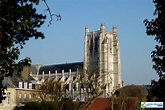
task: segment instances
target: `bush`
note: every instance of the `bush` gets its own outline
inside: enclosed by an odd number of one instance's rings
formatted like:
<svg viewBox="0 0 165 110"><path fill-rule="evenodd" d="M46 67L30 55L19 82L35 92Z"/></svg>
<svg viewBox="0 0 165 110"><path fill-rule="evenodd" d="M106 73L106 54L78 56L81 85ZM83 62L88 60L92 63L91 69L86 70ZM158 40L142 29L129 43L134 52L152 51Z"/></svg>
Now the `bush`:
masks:
<svg viewBox="0 0 165 110"><path fill-rule="evenodd" d="M26 102L24 106L17 106L13 109L16 110L59 110L59 104L54 102L28 102L27 104Z"/></svg>

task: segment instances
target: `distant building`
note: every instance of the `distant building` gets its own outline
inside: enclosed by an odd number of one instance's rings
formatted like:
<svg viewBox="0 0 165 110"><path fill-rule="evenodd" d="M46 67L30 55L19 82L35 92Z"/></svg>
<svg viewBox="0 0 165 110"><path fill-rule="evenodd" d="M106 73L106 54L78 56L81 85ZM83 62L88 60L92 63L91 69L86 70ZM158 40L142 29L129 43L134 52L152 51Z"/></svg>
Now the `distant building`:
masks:
<svg viewBox="0 0 165 110"><path fill-rule="evenodd" d="M105 30L105 25L103 24L101 24L100 30L89 32L89 30L86 26L85 33L84 52L84 74L86 78L87 78L92 75L95 74L95 76L99 78L98 81L99 84L100 82L100 86L104 87L105 85L105 91L103 90L101 90L105 92L104 96L109 96L117 89L123 86L121 76L120 57L120 48L118 39L117 34L117 28L115 27L112 28L112 32Z"/></svg>
<svg viewBox="0 0 165 110"><path fill-rule="evenodd" d="M10 81L9 77L7 78L5 77L3 81L3 85L6 85L8 87L6 91L5 89L5 94L6 92L5 97L6 97L4 101L3 99L2 102L0 105L0 110L12 110L16 105L16 94L15 85L13 85Z"/></svg>
<svg viewBox="0 0 165 110"><path fill-rule="evenodd" d="M26 68L25 66L22 72L21 71L21 76L17 76L17 72L16 71L11 75L13 76L5 77L4 76L3 85L7 86L7 90L4 92L6 93L5 96L6 96L5 100L2 100L2 103L0 105L0 110L12 110L15 106L20 105L18 106L22 106L22 103L27 102L33 101L37 101L39 100L37 96L37 92L38 92L36 88L37 84L38 85L36 80L32 78L29 74L27 66Z"/></svg>
<svg viewBox="0 0 165 110"><path fill-rule="evenodd" d="M9 88L7 92L7 97L0 106L2 109L2 107L6 110L9 108L19 104L21 106L22 103L32 101L40 101L40 97L38 95L38 90L39 86L49 79L54 79L54 81L60 82L62 90L61 93L63 98L71 98L75 101L85 101L86 98L90 98L96 96L103 97L103 98L111 96L115 91L123 86L123 82L121 78L120 61L120 50L116 27L113 27L112 32L105 30L105 25L101 23L100 30L89 32L89 30L86 26L85 30L84 53L84 62L77 62L61 64L51 65L33 65L29 68L25 67L20 78L14 73L12 77L8 77L8 80L4 81L10 83L8 87Z"/></svg>
<svg viewBox="0 0 165 110"><path fill-rule="evenodd" d="M80 97L84 96L83 100L87 97L85 92L87 92L89 88L87 87L89 87L85 81L88 82L93 78L97 80L99 91L101 93L103 93L102 97L106 97L111 96L112 93L117 89L123 86L123 82L121 78L120 55L120 48L118 39L117 34L117 30L114 26L112 32L105 30L105 25L101 23L100 30L89 32L89 30L86 26L85 31L84 52L84 62L79 62L60 64L43 66L35 65L30 68L29 71L34 79L38 80L42 83L46 79L50 77L53 77L64 83L63 85L71 85L69 90L67 91L74 91L74 93L79 92L77 91L82 91L83 95L80 96L76 95L78 99L83 99Z"/></svg>

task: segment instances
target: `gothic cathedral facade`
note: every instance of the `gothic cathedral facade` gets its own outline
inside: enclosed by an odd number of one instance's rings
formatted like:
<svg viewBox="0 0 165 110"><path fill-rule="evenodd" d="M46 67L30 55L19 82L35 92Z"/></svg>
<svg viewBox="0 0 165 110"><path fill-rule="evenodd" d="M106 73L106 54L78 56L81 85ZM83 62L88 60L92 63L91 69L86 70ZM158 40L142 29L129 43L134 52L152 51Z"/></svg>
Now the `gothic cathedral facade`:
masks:
<svg viewBox="0 0 165 110"><path fill-rule="evenodd" d="M89 32L89 28L87 27L85 28L85 32L84 51L84 75L86 80L90 80L91 75L92 76L96 77L98 81L100 84L100 88L104 87L104 94L105 96L109 96L112 95L115 90L123 86L123 82L121 78L120 56L120 48L117 34L117 30L116 27L114 27L112 28L112 32L105 30L105 24L101 24L100 29L100 30Z"/></svg>
<svg viewBox="0 0 165 110"><path fill-rule="evenodd" d="M61 83L61 88L62 88L61 94L63 94L63 96L71 97L76 100L78 99L82 101L86 100L85 99L93 96L92 91L97 91L98 95L102 97L108 97L112 95L115 91L123 86L123 82L121 78L120 55L120 48L117 34L117 30L116 27L112 27L112 32L106 30L104 24L101 24L100 28L99 30L90 32L88 27L85 28L84 52L84 61L82 62L66 63L62 64L50 65L41 66L37 65L31 66L31 67L28 71L33 78L35 79L37 84L43 84L46 79L53 78L57 81Z"/></svg>

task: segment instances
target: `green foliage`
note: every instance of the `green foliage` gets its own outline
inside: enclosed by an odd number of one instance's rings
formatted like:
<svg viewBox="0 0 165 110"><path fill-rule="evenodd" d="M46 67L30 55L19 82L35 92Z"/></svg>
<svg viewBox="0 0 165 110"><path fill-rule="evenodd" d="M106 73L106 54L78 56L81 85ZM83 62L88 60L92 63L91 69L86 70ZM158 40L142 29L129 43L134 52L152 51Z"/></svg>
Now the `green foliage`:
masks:
<svg viewBox="0 0 165 110"><path fill-rule="evenodd" d="M124 109L128 110L126 109L131 110L136 110L136 108L139 110L139 102L145 101L146 94L144 94L143 87L139 86L131 85L127 86L121 88L116 91L115 92L114 94L118 97L118 101L119 105L118 104L119 109L123 109L126 110Z"/></svg>
<svg viewBox="0 0 165 110"><path fill-rule="evenodd" d="M29 103L25 103L24 106L17 106L13 109L16 110L59 110L59 106L58 103L52 102L27 102Z"/></svg>
<svg viewBox="0 0 165 110"><path fill-rule="evenodd" d="M155 50L152 51L151 56L152 60L154 63L153 68L155 69L159 76L159 80L158 81L152 80L152 87L149 93L148 98L150 100L152 100L154 96L155 97L159 100L165 100L164 97L165 97L164 95L165 91L165 87L163 86L161 86L165 84L165 79L161 78L164 77L165 71L165 1L163 0L153 0L153 2L155 6L155 10L153 14L155 17L153 20L152 18L149 22L146 18L144 21L146 27L146 31L147 35L155 36L155 41L158 42L158 45L155 46Z"/></svg>
<svg viewBox="0 0 165 110"><path fill-rule="evenodd" d="M149 22L146 18L144 21L146 27L146 31L147 35L155 36L155 40L160 44L155 46L155 50L153 50L151 54L152 60L154 63L153 68L155 69L159 76L161 76L164 71L165 73L165 16L164 18L165 14L165 4L164 0L153 0L156 10L155 8L154 14L156 17L150 21Z"/></svg>
<svg viewBox="0 0 165 110"><path fill-rule="evenodd" d="M140 100L144 100L143 99L145 96L141 87L136 86L132 85L128 86L126 86L118 90L120 91L118 93L119 97L123 98L130 97L136 97L140 99Z"/></svg>
<svg viewBox="0 0 165 110"><path fill-rule="evenodd" d="M47 79L42 83L38 89L40 92L38 92L38 94L40 97L42 101L59 101L60 100L62 96L62 92L64 92L61 88L61 82L56 81L53 79L49 78Z"/></svg>
<svg viewBox="0 0 165 110"><path fill-rule="evenodd" d="M165 101L165 93L164 95L165 91L165 88L164 83L165 85L165 80L161 78L157 81L153 80L152 83L152 87L149 91L149 93L147 97L147 100L150 101Z"/></svg>
<svg viewBox="0 0 165 110"><path fill-rule="evenodd" d="M16 110L76 110L76 109L78 105L76 105L69 99L62 99L61 101L57 102L50 102L46 101L38 102L29 102L22 105L24 106L17 106L13 109Z"/></svg>
<svg viewBox="0 0 165 110"><path fill-rule="evenodd" d="M71 99L65 98L63 99L59 102L60 108L60 110L76 110L78 107L78 105L74 104Z"/></svg>
<svg viewBox="0 0 165 110"><path fill-rule="evenodd" d="M41 14L36 13L36 8L33 6L39 4L39 0L0 0L0 48L0 104L5 97L3 95L5 94L4 91L6 88L2 83L3 80L5 76L8 77L6 76L12 75L13 71L15 70L19 72L22 71L24 66L30 66L31 61L30 58L27 58L23 59L17 63L15 62L17 61L19 57L20 51L29 39L34 37L36 39L40 38L44 39L44 35L43 33L38 31L37 29L43 24L46 17Z"/></svg>

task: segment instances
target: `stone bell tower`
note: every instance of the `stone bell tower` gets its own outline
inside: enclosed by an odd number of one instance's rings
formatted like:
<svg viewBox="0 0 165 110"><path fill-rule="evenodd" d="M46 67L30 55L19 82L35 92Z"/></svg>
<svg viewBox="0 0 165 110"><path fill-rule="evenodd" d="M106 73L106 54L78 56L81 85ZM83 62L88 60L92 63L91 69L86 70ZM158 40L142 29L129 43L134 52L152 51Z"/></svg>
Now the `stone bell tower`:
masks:
<svg viewBox="0 0 165 110"><path fill-rule="evenodd" d="M104 87L105 96L110 95L117 89L121 87L122 87L121 73L120 64L120 50L119 43L117 35L117 28L115 27L112 28L112 32L105 30L105 25L101 23L100 30L89 32L89 28L87 27L85 28L85 32L84 51L84 75L87 79L88 78L94 74L96 76L97 76L102 87Z"/></svg>

